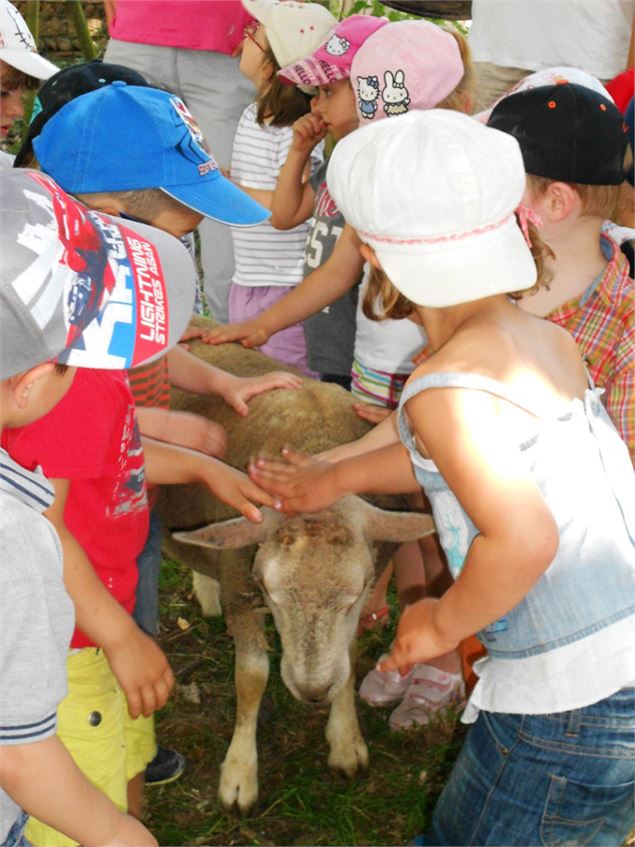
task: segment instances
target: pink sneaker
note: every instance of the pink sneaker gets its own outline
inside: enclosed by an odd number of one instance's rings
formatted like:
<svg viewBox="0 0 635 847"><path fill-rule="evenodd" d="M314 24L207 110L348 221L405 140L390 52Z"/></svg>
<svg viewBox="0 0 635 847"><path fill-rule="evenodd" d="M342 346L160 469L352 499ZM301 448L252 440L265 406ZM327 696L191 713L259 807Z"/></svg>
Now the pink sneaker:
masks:
<svg viewBox="0 0 635 847"><path fill-rule="evenodd" d="M368 672L361 684L358 692L360 697L372 706L380 707L389 705L400 700L408 688L414 669L403 677L396 671L387 671L383 672L375 668ZM383 654L378 661L388 658L388 654Z"/></svg>
<svg viewBox="0 0 635 847"><path fill-rule="evenodd" d="M465 689L461 674L450 674L423 663L415 665L411 672L409 684L401 702L390 715L389 723L392 730L408 729L416 725L426 725L437 714L451 705L458 709L465 703Z"/></svg>

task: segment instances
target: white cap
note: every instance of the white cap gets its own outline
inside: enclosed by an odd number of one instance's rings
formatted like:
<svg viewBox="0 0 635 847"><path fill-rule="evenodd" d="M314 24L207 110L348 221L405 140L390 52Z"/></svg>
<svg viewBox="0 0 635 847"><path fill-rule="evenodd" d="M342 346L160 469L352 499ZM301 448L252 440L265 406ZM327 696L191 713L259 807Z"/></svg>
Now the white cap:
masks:
<svg viewBox="0 0 635 847"><path fill-rule="evenodd" d="M523 78L501 97L496 100L489 108L473 116L483 123L487 123L494 108L505 98L513 94L538 87L549 86L560 84L572 83L581 85L600 94L614 103L613 97L599 80L588 72L574 67L556 66L536 71Z"/></svg>
<svg viewBox="0 0 635 847"><path fill-rule="evenodd" d="M38 54L34 39L21 14L8 0L0 0L0 60L28 75L43 80L48 79L60 69Z"/></svg>
<svg viewBox="0 0 635 847"><path fill-rule="evenodd" d="M265 27L267 39L281 68L305 58L324 41L325 37L337 24L337 19L323 6L318 3L300 2L293 0L242 0L244 8Z"/></svg>
<svg viewBox="0 0 635 847"><path fill-rule="evenodd" d="M525 172L519 145L511 135L490 129L465 115L447 110L419 111L365 126L339 141L330 159L327 175L329 192L348 223L356 229L361 240L373 248L384 271L396 288L414 304L431 307L445 307L533 286L537 277L535 263L514 215L525 189Z"/></svg>

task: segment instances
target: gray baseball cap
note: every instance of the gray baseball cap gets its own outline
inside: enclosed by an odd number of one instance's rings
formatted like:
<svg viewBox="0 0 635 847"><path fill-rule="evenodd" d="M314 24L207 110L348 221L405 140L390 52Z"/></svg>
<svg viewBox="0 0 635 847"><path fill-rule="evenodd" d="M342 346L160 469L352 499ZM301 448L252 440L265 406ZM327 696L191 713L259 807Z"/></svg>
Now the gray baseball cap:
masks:
<svg viewBox="0 0 635 847"><path fill-rule="evenodd" d="M157 358L178 341L191 316L195 289L195 269L190 255L177 239L152 227L91 211L66 193L49 177L37 171L18 169L0 173L0 379L5 379L47 360L74 366L107 369L128 369Z"/></svg>

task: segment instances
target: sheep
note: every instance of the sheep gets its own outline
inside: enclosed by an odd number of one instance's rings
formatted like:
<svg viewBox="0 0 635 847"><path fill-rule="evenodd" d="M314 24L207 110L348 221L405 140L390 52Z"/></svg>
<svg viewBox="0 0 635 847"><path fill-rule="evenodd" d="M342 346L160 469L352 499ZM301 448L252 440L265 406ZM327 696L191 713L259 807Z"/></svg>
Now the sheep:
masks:
<svg viewBox="0 0 635 847"><path fill-rule="evenodd" d="M223 806L245 812L255 804L258 794L256 718L269 673L267 645L262 626L263 601L273 616L282 646L281 675L294 697L309 702L331 704L326 734L330 750L328 765L350 776L368 765L368 752L360 731L355 708L353 670L356 636L360 614L377 573L383 570L397 542L418 538L435 531L429 514L385 511L357 497L345 497L331 508L315 514L290 518L266 508L262 525L233 517L230 509L198 486L172 486L164 488L159 507L167 531L164 541L164 552L201 574L218 580L222 609L235 646L236 721L234 733L221 770L218 798ZM221 423L230 435L227 462L242 469L257 450L277 455L284 444L311 454L360 437L369 427L352 411L350 394L339 386L305 379L300 390L270 392L250 400L249 415L241 418L216 397L173 391L173 408L199 413ZM258 375L273 369L288 369L260 353L232 343L213 347L195 341L191 351L214 365L241 375ZM408 509L405 498L383 498L384 505ZM198 577L194 583L198 594L213 582ZM215 603L207 600L207 612L215 611ZM208 325L206 319L198 318L196 325Z"/></svg>

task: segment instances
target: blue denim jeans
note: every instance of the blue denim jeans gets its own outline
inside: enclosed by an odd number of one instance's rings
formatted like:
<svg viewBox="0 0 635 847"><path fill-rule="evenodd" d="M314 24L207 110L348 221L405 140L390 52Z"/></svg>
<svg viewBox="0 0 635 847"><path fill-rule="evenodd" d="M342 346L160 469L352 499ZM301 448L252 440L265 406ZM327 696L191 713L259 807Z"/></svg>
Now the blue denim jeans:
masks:
<svg viewBox="0 0 635 847"><path fill-rule="evenodd" d="M140 628L150 636L155 637L158 633L159 611L159 592L158 585L161 560L161 537L162 529L157 508L150 510L149 521L149 531L145 546L137 559L138 578L133 618Z"/></svg>
<svg viewBox="0 0 635 847"><path fill-rule="evenodd" d="M425 837L425 843L431 845L600 845L620 846L634 825L635 759L635 688L627 688L591 706L563 713L535 716L500 714L482 712L471 730L433 813L432 832Z"/></svg>
<svg viewBox="0 0 635 847"><path fill-rule="evenodd" d="M29 817L25 812L21 811L8 832L6 838L0 847L30 847L30 842L28 842L24 835L24 830Z"/></svg>

